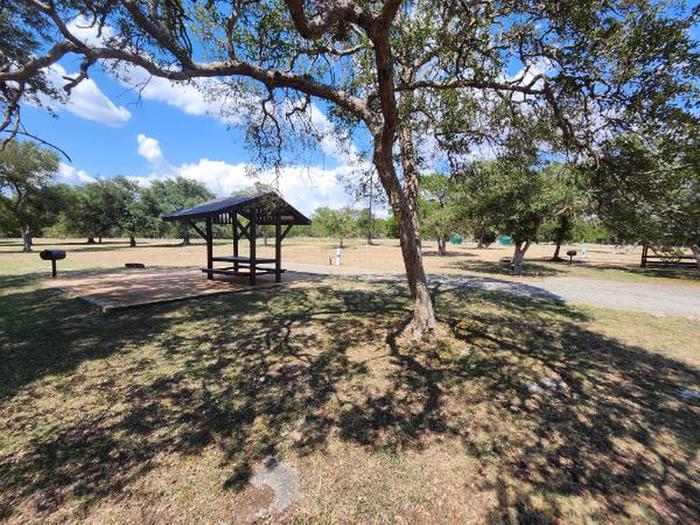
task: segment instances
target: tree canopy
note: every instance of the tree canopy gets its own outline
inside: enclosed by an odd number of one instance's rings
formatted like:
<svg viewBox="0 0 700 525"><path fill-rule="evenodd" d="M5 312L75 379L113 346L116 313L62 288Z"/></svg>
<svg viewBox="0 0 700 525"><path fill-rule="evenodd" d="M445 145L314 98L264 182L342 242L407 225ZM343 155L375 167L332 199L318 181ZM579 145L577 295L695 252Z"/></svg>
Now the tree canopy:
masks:
<svg viewBox="0 0 700 525"><path fill-rule="evenodd" d="M294 152L294 144L321 140L312 115L315 101L323 101L343 138L355 137L374 166L396 221L415 311L409 329L416 335L437 328L419 248L420 228L418 205L422 151L428 136L451 163L461 162L477 146L508 148L527 141L533 148L597 159L603 143L624 132L665 135L671 124L690 114L697 97L698 55L688 32L699 16L678 3L650 1L536 0L493 2L470 0L399 0L329 1L281 0L219 2L151 1L72 1L8 0L2 13L0 48L5 66L0 66L0 100L6 112L0 131L20 132L20 108L41 92L55 97L46 80L46 68L71 54L83 61L78 75L66 81L66 93L81 82L97 64L128 80L136 70L177 82L197 81L210 95L240 99L249 140L262 164L282 162L282 151Z"/></svg>
<svg viewBox="0 0 700 525"><path fill-rule="evenodd" d="M55 176L58 169L58 159L55 154L29 141L17 142L12 140L0 153L0 219L6 229L18 231L23 237L23 251L32 251L32 239L44 227L52 223L60 210L63 197L62 189L55 184Z"/></svg>

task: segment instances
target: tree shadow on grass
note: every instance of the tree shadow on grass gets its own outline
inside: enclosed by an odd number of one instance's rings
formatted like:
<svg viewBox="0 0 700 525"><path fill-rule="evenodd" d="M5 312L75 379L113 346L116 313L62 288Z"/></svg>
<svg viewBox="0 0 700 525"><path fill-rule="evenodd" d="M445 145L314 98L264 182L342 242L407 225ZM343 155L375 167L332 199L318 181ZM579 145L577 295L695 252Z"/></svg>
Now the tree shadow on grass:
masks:
<svg viewBox="0 0 700 525"><path fill-rule="evenodd" d="M613 265L601 265L597 264L586 267L594 271L603 273L610 272L618 272L647 277L655 277L671 279L700 281L700 269L695 268L669 267L649 267L645 268L629 266Z"/></svg>
<svg viewBox="0 0 700 525"><path fill-rule="evenodd" d="M447 259L455 257L465 257L463 258L471 257L475 257L475 254L464 251L456 251L448 249L445 254L441 254L436 250L422 250L421 253L423 257L433 257L438 259L442 258L446 260Z"/></svg>
<svg viewBox="0 0 700 525"><path fill-rule="evenodd" d="M502 275L513 275L513 270L512 266L509 262L493 261L478 261L462 261L452 264L450 267L462 270L480 273ZM565 271L558 268L553 264L534 263L525 259L523 266L523 271L521 276L530 277L546 277L553 276L565 273Z"/></svg>
<svg viewBox="0 0 700 525"><path fill-rule="evenodd" d="M368 288L328 281L314 284L256 291L106 315L45 290L3 297L3 330L6 341L0 377L4 417L0 421L0 432L22 437L0 454L0 516L11 516L15 507L37 500L36 514L45 517L76 500L85 514L105 497L114 496L156 468L160 454L197 455L211 446L222 452L222 467L230 474L223 486L234 491L245 486L255 465L266 455L311 454L323 450L332 437L376 451L420 450L436 438L461 441L461 452L494 469L482 478L482 489L498 493L498 504L488 517L493 523L554 521L564 519L572 498L590 498L597 506L579 512L596 520L630 518L630 503L640 505L658 521L690 522L698 516L697 453L700 436L696 401L680 402L674 392L679 386L699 384L700 374L690 366L587 330L585 315L560 303L479 290L454 290L437 295L437 312L454 330L458 344L435 342L413 347L397 344L396 333L406 316L408 302L402 286L375 284ZM66 410L59 403L84 396L92 400L78 417L62 417ZM42 412L40 400L57 395L56 416Z"/></svg>

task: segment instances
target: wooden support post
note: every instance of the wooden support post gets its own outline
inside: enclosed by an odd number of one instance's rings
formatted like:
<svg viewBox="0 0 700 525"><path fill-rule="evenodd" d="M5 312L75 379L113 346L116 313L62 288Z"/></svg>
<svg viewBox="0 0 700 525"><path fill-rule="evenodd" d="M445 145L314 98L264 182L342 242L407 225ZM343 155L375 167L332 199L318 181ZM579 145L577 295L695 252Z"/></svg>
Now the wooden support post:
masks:
<svg viewBox="0 0 700 525"><path fill-rule="evenodd" d="M212 271L213 267L213 240L212 221L210 217L207 217L206 222L206 232L207 254L207 269ZM213 274L210 272L206 274L208 279L213 279Z"/></svg>
<svg viewBox="0 0 700 525"><path fill-rule="evenodd" d="M281 282L281 245L282 241L281 230L281 211L278 207L276 214L275 235L275 279L277 283Z"/></svg>
<svg viewBox="0 0 700 525"><path fill-rule="evenodd" d="M649 245L644 244L642 249L641 266L643 269L647 266L648 246Z"/></svg>
<svg viewBox="0 0 700 525"><path fill-rule="evenodd" d="M249 268L250 274L249 279L250 285L256 285L256 232L257 210L253 209L251 215L250 224L249 222L250 242L249 254L250 260Z"/></svg>
<svg viewBox="0 0 700 525"><path fill-rule="evenodd" d="M232 213L233 233L233 256L238 258L239 254L239 238L238 225L237 214L235 211ZM239 265L237 261L234 261L233 265L234 267L234 272L239 273Z"/></svg>

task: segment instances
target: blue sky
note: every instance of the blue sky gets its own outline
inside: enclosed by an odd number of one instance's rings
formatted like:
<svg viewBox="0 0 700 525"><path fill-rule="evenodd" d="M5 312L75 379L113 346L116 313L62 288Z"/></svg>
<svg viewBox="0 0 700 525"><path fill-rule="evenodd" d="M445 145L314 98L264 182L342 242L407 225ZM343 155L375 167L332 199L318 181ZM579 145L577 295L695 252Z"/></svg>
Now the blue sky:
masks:
<svg viewBox="0 0 700 525"><path fill-rule="evenodd" d="M78 86L64 105L49 101L56 116L39 107L25 107L23 121L28 131L65 150L72 159L62 159L59 180L73 184L80 184L101 177L111 178L117 175L125 175L145 184L154 179L181 175L201 181L219 196L253 185L256 180L273 181L272 173L262 173L259 178L250 178L251 157L244 142L244 132L221 117L220 105L209 100L194 86L175 85L161 79L151 79L141 93L129 88L106 72L94 66L88 79ZM319 206L339 207L355 203L336 176L348 172L347 158L329 134L319 151L308 154L309 160L304 164L291 164L285 168L279 180L280 191L294 204L308 214ZM64 84L63 75L73 76L78 68L77 62L69 59L62 62L48 73L58 87ZM331 130L332 126L317 106L315 117L321 129ZM140 69L132 73L138 79L146 77Z"/></svg>
<svg viewBox="0 0 700 525"><path fill-rule="evenodd" d="M89 79L77 86L66 104L53 104L57 117L52 117L44 108L24 107L23 118L27 130L67 151L72 160L62 159L60 180L73 184L84 183L98 177L128 176L147 184L154 179L181 175L201 181L215 193L222 196L252 185L255 179L248 177L251 159L244 142L244 133L234 126L226 125L236 120L235 110L225 118L221 117L221 103L209 100L195 86L174 85L162 79L150 79L140 94L98 67L92 67ZM295 206L309 214L318 206L336 207L359 204L346 191L338 176L348 176L352 171L351 161L332 139L332 125L324 116L323 105L318 104L313 112L316 127L328 134L319 151L304 164L288 165L279 178L279 189ZM65 84L64 75L74 76L78 69L78 59L69 57L51 69L48 74L58 88ZM87 41L96 39L95 32L77 19L69 24L74 34ZM142 69L130 68L128 75L137 83L148 79ZM519 75L523 64L509 64L507 75ZM547 64L535 64L528 78L545 68ZM261 180L272 182L272 173L262 173Z"/></svg>

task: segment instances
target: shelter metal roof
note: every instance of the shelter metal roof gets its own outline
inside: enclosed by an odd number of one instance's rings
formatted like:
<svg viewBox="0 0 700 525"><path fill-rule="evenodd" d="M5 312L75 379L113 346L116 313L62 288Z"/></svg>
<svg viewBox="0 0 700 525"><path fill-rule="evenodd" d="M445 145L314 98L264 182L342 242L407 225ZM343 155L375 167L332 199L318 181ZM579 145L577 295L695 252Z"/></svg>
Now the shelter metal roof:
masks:
<svg viewBox="0 0 700 525"><path fill-rule="evenodd" d="M163 220L172 222L177 221L195 221L209 218L218 223L232 223L231 217L234 212L250 220L255 212L256 224L269 225L276 224L276 217L279 209L281 225L310 225L310 220L276 193L272 192L246 194L212 200L192 207L179 210L163 216Z"/></svg>

